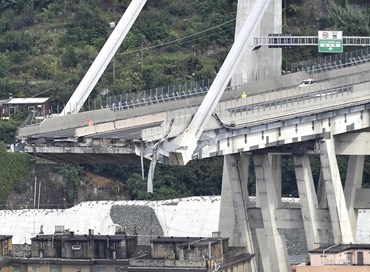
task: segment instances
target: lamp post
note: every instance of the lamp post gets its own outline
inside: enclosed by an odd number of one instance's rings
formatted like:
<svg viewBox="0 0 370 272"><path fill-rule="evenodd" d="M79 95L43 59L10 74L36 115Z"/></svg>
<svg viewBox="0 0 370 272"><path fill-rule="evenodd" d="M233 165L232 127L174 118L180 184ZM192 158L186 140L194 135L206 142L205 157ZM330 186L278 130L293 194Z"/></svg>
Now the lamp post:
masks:
<svg viewBox="0 0 370 272"><path fill-rule="evenodd" d="M115 56L114 55L112 61L113 71L112 82L114 85L115 79ZM113 32L113 28L114 29L116 25L114 21L113 21L109 23L109 25Z"/></svg>

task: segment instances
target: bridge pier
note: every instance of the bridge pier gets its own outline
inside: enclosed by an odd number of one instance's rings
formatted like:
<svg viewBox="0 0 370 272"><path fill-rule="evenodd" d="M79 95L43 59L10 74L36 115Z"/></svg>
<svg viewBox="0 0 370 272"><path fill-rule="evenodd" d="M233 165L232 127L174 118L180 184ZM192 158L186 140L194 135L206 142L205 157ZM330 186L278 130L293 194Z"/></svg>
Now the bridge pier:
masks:
<svg viewBox="0 0 370 272"><path fill-rule="evenodd" d="M351 226L342 184L338 167L335 150L334 141L333 137L321 140L320 145L320 157L322 170L322 174L324 183L327 201L331 222L334 239L334 243L354 243L355 237Z"/></svg>
<svg viewBox="0 0 370 272"><path fill-rule="evenodd" d="M221 200L221 207L219 229L224 235L230 237L230 245L235 246L244 246L248 252L254 253L255 257L251 266L251 271L290 271L290 267L284 229L304 229L307 243L307 250L314 249L318 243L355 243L358 211L359 208L366 208L366 200L369 195L370 190L361 189L365 155L349 155L345 186L343 189L339 173L335 147L335 142L332 137L318 140L316 154L319 155L321 166L317 190L315 186L310 161L309 154L304 152L298 153L292 152L297 185L300 201L300 208L287 209L282 206L281 188L282 186L281 155L266 152L229 154L224 156L224 167ZM255 174L256 198L255 204L251 200L248 189L249 167L253 157ZM330 230L333 235L329 236Z"/></svg>
<svg viewBox="0 0 370 272"><path fill-rule="evenodd" d="M257 154L253 155L256 179L256 207L261 209L261 213L263 222L263 233L259 232L258 239L259 245L264 244L267 246L263 248L267 249L268 256L265 256L266 249L263 254L261 252L263 263L263 271L270 271L274 272L285 271L290 271L287 251L286 249L285 236L282 230L278 228L276 217L277 217L276 210L281 208L281 193L277 191L275 184L274 177L276 173L276 168L277 164L271 165L271 157L266 153L263 154ZM268 266L264 259L268 257L269 259Z"/></svg>
<svg viewBox="0 0 370 272"><path fill-rule="evenodd" d="M308 250L314 249L316 243L319 236L319 226L316 217L316 211L319 207L313 179L312 174L309 158L307 154L295 154L293 157L294 161L295 171L298 190L303 221L307 244Z"/></svg>
<svg viewBox="0 0 370 272"><path fill-rule="evenodd" d="M357 189L361 189L362 185L364 165L365 155L350 155L347 168L347 172L345 185L344 192L349 217L349 221L351 226L352 232L355 237L356 233L356 229L358 217L358 209L355 209L354 203L355 205L356 191Z"/></svg>
<svg viewBox="0 0 370 272"><path fill-rule="evenodd" d="M231 85L236 86L251 81L279 77L281 74L282 52L281 48L276 48L272 49L267 47L262 47L254 51L251 44L251 48L245 52L242 59L234 71L234 75L231 79ZM270 34L278 34L282 33L282 0L275 0L270 2L269 6L261 23L254 33L255 36L267 36ZM238 0L235 36L236 38L240 31L255 2L260 0Z"/></svg>
<svg viewBox="0 0 370 272"><path fill-rule="evenodd" d="M251 237L257 235L251 231L247 210L251 205L248 190L248 183L250 155L245 153L240 154L224 155L223 178L220 211L220 218L224 218L218 222L220 222L219 229L224 237L229 237L229 245L236 247L246 247L247 252L254 253L254 249L257 239ZM256 259L254 258L250 264L248 271L258 272L257 268Z"/></svg>

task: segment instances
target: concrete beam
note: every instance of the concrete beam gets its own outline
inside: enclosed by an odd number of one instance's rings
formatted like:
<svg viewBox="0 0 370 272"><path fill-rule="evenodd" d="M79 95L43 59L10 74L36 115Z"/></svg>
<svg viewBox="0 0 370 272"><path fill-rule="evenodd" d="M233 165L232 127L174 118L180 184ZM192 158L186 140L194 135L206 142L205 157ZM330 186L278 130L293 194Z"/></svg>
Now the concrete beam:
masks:
<svg viewBox="0 0 370 272"><path fill-rule="evenodd" d="M150 124L151 125L154 123L161 123L165 121L166 115L163 111L162 113L145 115L125 119L106 122L98 123L94 123L90 126L86 124L86 126L75 129L74 136L79 137L84 137L100 133L108 133L113 131L122 130L127 130L127 129L143 127Z"/></svg>
<svg viewBox="0 0 370 272"><path fill-rule="evenodd" d="M235 154L224 156L224 161L220 210L219 229L224 237L229 237L229 245L236 247L246 247L247 253L255 253L253 242L256 240L252 238L247 209L250 205L248 190L248 180L250 155L244 154ZM252 265L250 269L254 269L257 265Z"/></svg>
<svg viewBox="0 0 370 272"><path fill-rule="evenodd" d="M279 205L281 205L282 189L282 178L281 159L281 154L273 154L269 153L270 162L272 169L273 178L275 185L276 192L278 197L278 201L280 201Z"/></svg>
<svg viewBox="0 0 370 272"><path fill-rule="evenodd" d="M125 12L110 36L102 48L92 64L64 108L60 115L65 115L73 113L78 113L108 65L123 41L145 4L147 0L138 0L136 1L132 1Z"/></svg>
<svg viewBox="0 0 370 272"><path fill-rule="evenodd" d="M367 189L361 188L363 189L356 189L355 202L354 200L353 208L356 209L370 209L370 189L366 188Z"/></svg>
<svg viewBox="0 0 370 272"><path fill-rule="evenodd" d="M276 210L276 224L278 229L300 229L304 228L304 223L302 217L302 213L301 208L292 208L288 209L280 208ZM264 225L262 217L261 208L254 207L250 207L248 210L248 216L250 223L250 229L260 229L264 228ZM327 209L316 209L315 212L318 219L316 222L317 228L321 230L330 230L331 228L329 210Z"/></svg>
<svg viewBox="0 0 370 272"><path fill-rule="evenodd" d="M347 133L335 136L335 146L336 152L337 154L346 155L370 155L370 132L350 132L352 133Z"/></svg>
<svg viewBox="0 0 370 272"><path fill-rule="evenodd" d="M198 141L218 103L224 91L232 76L233 71L240 61L243 53L247 50L253 38L256 29L259 25L271 1L272 0L260 0L255 2L244 23L243 26L218 73L198 110L194 116L191 122L185 131L174 140L177 145L187 147L187 149L178 151L171 154L170 159L173 164L184 165L188 163L192 158L193 153L196 149Z"/></svg>
<svg viewBox="0 0 370 272"><path fill-rule="evenodd" d="M269 270L267 270L267 264L263 263L264 271L270 271L274 272L285 271L289 271L290 269L284 233L278 229L277 220L277 210L279 207L279 203L277 193L273 179L272 168L270 164L270 160L268 154L256 154L253 156L256 176L256 206L261 208L261 210L264 226L264 237L258 236L266 245L269 261L268 259Z"/></svg>
<svg viewBox="0 0 370 272"><path fill-rule="evenodd" d="M308 248L308 250L312 250L317 242L316 240L319 236L319 227L316 220L316 211L319 207L314 185L310 163L309 159L307 154L301 155L297 154L293 156L294 160L295 170L296 177L300 200L303 221L306 237Z"/></svg>
<svg viewBox="0 0 370 272"><path fill-rule="evenodd" d="M331 224L332 222L332 229L335 243L355 243L355 238L350 221L341 181L336 157L333 137L328 139L323 139L320 143L320 148L321 152L320 156L322 169L323 178L325 185L325 189L328 202Z"/></svg>
<svg viewBox="0 0 370 272"><path fill-rule="evenodd" d="M349 158L347 169L346 181L345 184L344 193L346 201L350 222L354 236L356 237L356 231L358 216L358 211L355 207L356 195L356 190L361 188L362 184L363 177L364 163L365 158L363 155L355 156L351 155Z"/></svg>
<svg viewBox="0 0 370 272"><path fill-rule="evenodd" d="M248 191L243 191L242 187L247 187L248 171L248 164L243 165L239 154L231 155L224 156L223 175L222 180L221 203L220 208L219 231L226 237L230 238L229 242L231 246L239 246L246 245L247 241L247 226L246 224L247 220L245 216L246 214L245 208L249 207L249 200ZM246 156L246 164L250 161Z"/></svg>

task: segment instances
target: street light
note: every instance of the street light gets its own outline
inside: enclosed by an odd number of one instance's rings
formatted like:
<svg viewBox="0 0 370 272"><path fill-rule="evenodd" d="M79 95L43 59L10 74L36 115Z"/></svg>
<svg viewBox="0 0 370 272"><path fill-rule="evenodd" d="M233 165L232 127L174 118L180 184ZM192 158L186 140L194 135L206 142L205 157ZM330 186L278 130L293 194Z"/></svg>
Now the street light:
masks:
<svg viewBox="0 0 370 272"><path fill-rule="evenodd" d="M113 70L113 75L112 82L114 85L115 79L115 56L113 56L112 62ZM109 26L112 30L113 32L113 28L114 29L116 25L114 21L113 21L109 23Z"/></svg>

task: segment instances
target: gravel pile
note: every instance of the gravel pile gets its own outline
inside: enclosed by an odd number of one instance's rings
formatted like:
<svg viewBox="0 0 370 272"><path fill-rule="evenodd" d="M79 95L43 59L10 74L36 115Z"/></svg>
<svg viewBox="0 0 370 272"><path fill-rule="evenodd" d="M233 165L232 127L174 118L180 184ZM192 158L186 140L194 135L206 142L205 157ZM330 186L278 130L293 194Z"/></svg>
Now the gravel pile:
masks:
<svg viewBox="0 0 370 272"><path fill-rule="evenodd" d="M145 206L119 205L113 205L111 209L110 214L113 223L117 224L123 227L123 229L128 235L132 235L136 234L139 235L138 244L141 245L149 245L149 240L158 236L163 236L163 230L153 209L149 207Z"/></svg>

